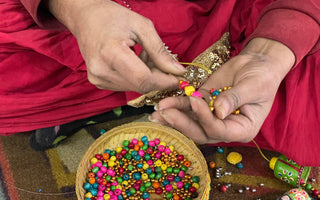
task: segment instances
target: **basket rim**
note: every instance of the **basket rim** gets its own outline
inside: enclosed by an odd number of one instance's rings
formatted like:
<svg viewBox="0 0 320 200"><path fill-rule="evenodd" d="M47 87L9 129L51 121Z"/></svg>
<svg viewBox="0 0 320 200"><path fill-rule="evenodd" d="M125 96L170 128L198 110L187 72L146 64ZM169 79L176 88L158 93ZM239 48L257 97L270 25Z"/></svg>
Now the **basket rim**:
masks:
<svg viewBox="0 0 320 200"><path fill-rule="evenodd" d="M106 140L113 137L120 132L129 129L137 129L146 128L161 132L164 132L183 140L187 145L191 145L195 147L195 148L192 147L193 152L202 156L198 158L201 163L207 163L203 155L199 149L193 141L180 132L170 127L165 126L152 122L130 122L132 123L127 123L113 128L109 130L102 135L93 142L87 150L83 156L79 164L77 169L75 186L77 198L78 200L82 200L81 197L83 196L80 192L80 188L82 188L82 184L79 180L83 175L83 166L89 161L89 157L92 157L92 153L97 153L96 148L100 145ZM206 176L206 183L211 182L207 165L203 166ZM208 188L204 188L204 192L208 190Z"/></svg>

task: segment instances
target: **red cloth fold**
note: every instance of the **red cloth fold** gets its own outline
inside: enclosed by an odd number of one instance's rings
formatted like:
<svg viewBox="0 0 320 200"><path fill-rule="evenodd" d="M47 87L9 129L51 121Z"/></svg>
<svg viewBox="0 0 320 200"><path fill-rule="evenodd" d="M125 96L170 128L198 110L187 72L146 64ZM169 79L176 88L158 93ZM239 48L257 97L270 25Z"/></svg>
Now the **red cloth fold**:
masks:
<svg viewBox="0 0 320 200"><path fill-rule="evenodd" d="M221 37L224 32L230 31L232 48L232 55L239 53L248 40L254 37L265 37L283 42L296 54L296 66L287 76L280 86L270 113L264 123L258 135L255 139L262 148L278 151L295 160L301 165L320 165L320 159L316 159L320 150L320 116L320 107L319 103L320 93L319 71L320 59L319 45L320 1L316 0L244 0L213 0L201 1L163 0L127 0L133 10L151 19L162 39L173 52L178 54L180 61L191 61L198 55ZM0 7L0 121L0 134L5 135L65 123L104 112L118 106L125 105L127 101L133 99L138 94L100 90L88 83L86 76L85 64L78 48L75 38L68 31L46 30L42 27L51 28L58 27L59 23L46 14L44 10L38 9L40 0L5 0ZM118 4L123 4L121 0L117 0ZM236 142L228 145L238 145Z"/></svg>

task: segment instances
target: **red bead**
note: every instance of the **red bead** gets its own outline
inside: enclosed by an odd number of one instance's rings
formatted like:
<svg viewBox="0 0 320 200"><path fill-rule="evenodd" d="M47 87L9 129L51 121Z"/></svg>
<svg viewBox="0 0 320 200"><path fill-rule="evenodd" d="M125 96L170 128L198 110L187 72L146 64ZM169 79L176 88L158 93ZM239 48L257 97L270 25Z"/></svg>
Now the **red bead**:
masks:
<svg viewBox="0 0 320 200"><path fill-rule="evenodd" d="M119 152L117 155L116 153L116 158L119 159L123 158L122 157L122 156Z"/></svg>
<svg viewBox="0 0 320 200"><path fill-rule="evenodd" d="M210 91L210 93L211 95L214 90L215 92L215 89L213 87Z"/></svg>
<svg viewBox="0 0 320 200"><path fill-rule="evenodd" d="M312 191L312 193L314 196L318 196L319 195L319 191L315 189L315 190Z"/></svg>
<svg viewBox="0 0 320 200"><path fill-rule="evenodd" d="M153 152L152 148L147 148L146 151L147 154L152 154Z"/></svg>
<svg viewBox="0 0 320 200"><path fill-rule="evenodd" d="M127 152L127 150L126 149L122 149L120 153L122 153L120 154L124 156Z"/></svg>
<svg viewBox="0 0 320 200"><path fill-rule="evenodd" d="M184 160L184 156L182 155L177 155L177 160L181 161Z"/></svg>
<svg viewBox="0 0 320 200"><path fill-rule="evenodd" d="M90 199L92 200L96 200L95 197L91 197Z"/></svg>
<svg viewBox="0 0 320 200"><path fill-rule="evenodd" d="M167 180L170 182L174 181L175 176L173 175L167 175Z"/></svg>
<svg viewBox="0 0 320 200"><path fill-rule="evenodd" d="M103 182L103 178L100 177L96 179L96 181L98 184L102 184Z"/></svg>
<svg viewBox="0 0 320 200"><path fill-rule="evenodd" d="M124 173L124 170L121 166L118 170L120 174Z"/></svg>
<svg viewBox="0 0 320 200"><path fill-rule="evenodd" d="M227 187L224 185L223 184L220 188L221 193L222 192L226 192L227 191Z"/></svg>
<svg viewBox="0 0 320 200"><path fill-rule="evenodd" d="M106 182L106 187L110 188L111 187L111 183L109 181L107 184Z"/></svg>
<svg viewBox="0 0 320 200"><path fill-rule="evenodd" d="M100 154L96 154L95 157L99 160L101 160L102 156Z"/></svg>
<svg viewBox="0 0 320 200"><path fill-rule="evenodd" d="M155 193L159 195L162 194L163 190L160 186L159 188L157 188L155 189Z"/></svg>
<svg viewBox="0 0 320 200"><path fill-rule="evenodd" d="M194 193L198 190L194 187L192 185L189 189L189 191L192 193Z"/></svg>
<svg viewBox="0 0 320 200"><path fill-rule="evenodd" d="M190 85L189 84L187 81L183 81L180 83L180 87L183 91L185 87Z"/></svg>
<svg viewBox="0 0 320 200"><path fill-rule="evenodd" d="M133 187L135 190L139 190L140 186L140 184L134 184Z"/></svg>
<svg viewBox="0 0 320 200"><path fill-rule="evenodd" d="M131 142L132 143L129 143L128 147L129 149L133 149L135 145Z"/></svg>
<svg viewBox="0 0 320 200"><path fill-rule="evenodd" d="M300 185L303 185L304 184L304 180L302 179L300 179Z"/></svg>
<svg viewBox="0 0 320 200"><path fill-rule="evenodd" d="M137 184L141 185L142 181L141 180L137 180L136 183Z"/></svg>

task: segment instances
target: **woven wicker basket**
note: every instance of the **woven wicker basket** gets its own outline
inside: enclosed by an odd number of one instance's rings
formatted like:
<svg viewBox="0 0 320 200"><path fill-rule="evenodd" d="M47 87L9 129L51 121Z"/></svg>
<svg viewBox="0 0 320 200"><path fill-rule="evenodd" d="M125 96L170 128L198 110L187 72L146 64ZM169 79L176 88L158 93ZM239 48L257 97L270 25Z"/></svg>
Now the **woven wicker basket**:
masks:
<svg viewBox="0 0 320 200"><path fill-rule="evenodd" d="M141 137L146 136L151 140L158 138L162 141L166 142L168 146L172 145L178 153L183 155L192 163L193 170L187 172L193 175L200 176L200 187L198 191L199 193L197 200L208 200L210 191L210 178L206 161L202 154L193 141L189 139L179 132L173 129L150 122L134 122L136 123L131 123L120 126L106 132L91 145L83 157L78 168L76 178L76 192L78 200L85 200L85 190L83 186L86 181L87 174L90 168L90 159L98 153L103 153L107 149L115 149L121 145L124 140L130 140L134 138L141 139ZM156 199L153 195L150 199ZM156 195L158 199L160 197Z"/></svg>

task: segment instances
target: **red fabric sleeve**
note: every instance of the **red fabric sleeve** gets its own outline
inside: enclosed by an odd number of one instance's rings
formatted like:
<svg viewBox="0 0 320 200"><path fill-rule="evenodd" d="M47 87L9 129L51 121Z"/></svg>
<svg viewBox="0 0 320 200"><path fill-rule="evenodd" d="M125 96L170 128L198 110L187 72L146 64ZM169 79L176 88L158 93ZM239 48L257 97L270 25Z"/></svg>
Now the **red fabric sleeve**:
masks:
<svg viewBox="0 0 320 200"><path fill-rule="evenodd" d="M296 64L302 60L304 56L320 49L320 0L280 0L272 3L265 8L260 15L258 22L257 28L247 40L247 42L256 37L261 37L275 40L283 43L293 51L296 57Z"/></svg>
<svg viewBox="0 0 320 200"><path fill-rule="evenodd" d="M20 0L21 2L30 14L34 20L40 27L48 29L65 29L65 26L62 24L57 20L55 18L48 10L41 6L41 1L43 0Z"/></svg>

